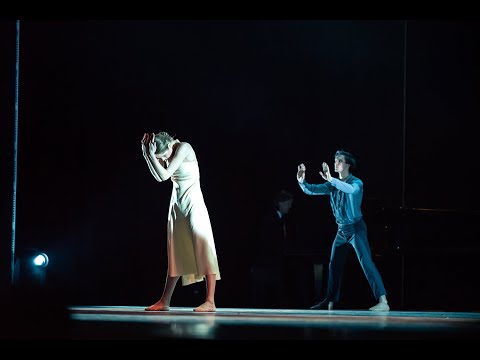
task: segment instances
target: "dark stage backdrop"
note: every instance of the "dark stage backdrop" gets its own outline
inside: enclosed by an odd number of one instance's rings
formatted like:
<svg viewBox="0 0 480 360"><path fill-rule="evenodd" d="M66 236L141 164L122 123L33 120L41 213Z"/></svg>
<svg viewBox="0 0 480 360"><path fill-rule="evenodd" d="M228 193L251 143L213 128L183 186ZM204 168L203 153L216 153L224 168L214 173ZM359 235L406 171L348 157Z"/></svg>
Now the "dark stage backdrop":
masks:
<svg viewBox="0 0 480 360"><path fill-rule="evenodd" d="M160 297L166 273L166 224L171 182L158 183L151 177L141 153L140 141L144 132L164 130L194 145L200 165L202 190L210 213L222 275L217 285L217 306L248 306L250 260L255 252L256 223L276 191L284 187L295 195L292 217L295 221L296 234L290 250L296 253L328 253L335 228L327 198L303 195L296 182L296 165L306 163L308 182L323 182L318 172L324 160L332 166L334 153L339 147L354 153L359 164L356 174L365 182L365 217L371 220L373 243L390 239L382 233L384 219L377 214L404 208L415 208L478 211L475 121L479 114L479 25L475 23L420 21L172 21L21 21L17 222L17 247L35 246L50 254L49 279L63 286L73 304L149 305ZM179 283L171 305L196 305L204 290L204 283L182 289Z"/></svg>

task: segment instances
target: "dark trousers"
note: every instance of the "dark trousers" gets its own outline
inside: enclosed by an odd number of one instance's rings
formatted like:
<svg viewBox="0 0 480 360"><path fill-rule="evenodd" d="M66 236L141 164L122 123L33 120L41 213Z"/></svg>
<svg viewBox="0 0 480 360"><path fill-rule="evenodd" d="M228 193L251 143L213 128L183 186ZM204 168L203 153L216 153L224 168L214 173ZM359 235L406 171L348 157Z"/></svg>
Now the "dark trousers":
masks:
<svg viewBox="0 0 480 360"><path fill-rule="evenodd" d="M377 300L381 296L386 294L382 278L372 259L371 252L367 236L367 227L363 219L354 224L348 225L338 225L337 233L332 245L329 266L328 284L325 299L329 301L339 302L341 284L343 273L348 252L349 246L353 246L359 262L374 295Z"/></svg>

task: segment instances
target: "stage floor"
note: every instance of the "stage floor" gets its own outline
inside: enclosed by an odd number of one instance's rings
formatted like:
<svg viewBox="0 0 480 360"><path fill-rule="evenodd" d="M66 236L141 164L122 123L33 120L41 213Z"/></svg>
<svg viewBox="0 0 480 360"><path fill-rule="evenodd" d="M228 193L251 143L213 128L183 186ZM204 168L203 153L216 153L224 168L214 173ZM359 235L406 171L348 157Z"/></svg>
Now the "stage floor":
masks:
<svg viewBox="0 0 480 360"><path fill-rule="evenodd" d="M333 339L348 340L480 340L480 312L427 312L395 311L383 312L336 310L282 310L235 308L218 308L216 313L194 313L192 307L172 307L169 312L145 312L144 307L130 306L76 306L68 308L70 315L70 339L129 339L174 340L329 340Z"/></svg>

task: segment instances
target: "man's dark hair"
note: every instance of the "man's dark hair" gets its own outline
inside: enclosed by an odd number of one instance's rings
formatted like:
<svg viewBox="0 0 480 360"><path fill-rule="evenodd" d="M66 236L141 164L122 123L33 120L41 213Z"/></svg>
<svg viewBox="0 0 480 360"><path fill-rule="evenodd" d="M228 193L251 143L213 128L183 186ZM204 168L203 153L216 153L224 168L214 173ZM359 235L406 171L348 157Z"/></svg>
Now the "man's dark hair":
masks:
<svg viewBox="0 0 480 360"><path fill-rule="evenodd" d="M273 204L277 207L280 202L284 202L289 200L293 200L293 195L287 191L285 190L280 190L275 196L273 200Z"/></svg>
<svg viewBox="0 0 480 360"><path fill-rule="evenodd" d="M345 163L350 165L350 170L351 172L355 170L356 166L356 161L353 155L349 152L345 151L341 149L336 151L335 156L336 157L343 155L345 158Z"/></svg>

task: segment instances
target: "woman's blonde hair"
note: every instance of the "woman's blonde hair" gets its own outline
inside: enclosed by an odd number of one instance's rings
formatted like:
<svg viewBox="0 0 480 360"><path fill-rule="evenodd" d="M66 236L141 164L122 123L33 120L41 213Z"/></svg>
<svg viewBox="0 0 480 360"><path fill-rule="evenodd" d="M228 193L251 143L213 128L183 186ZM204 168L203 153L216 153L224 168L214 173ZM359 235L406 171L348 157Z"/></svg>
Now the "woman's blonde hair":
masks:
<svg viewBox="0 0 480 360"><path fill-rule="evenodd" d="M155 134L154 140L156 144L156 150L155 154L157 155L163 153L168 150L168 146L169 144L174 142L175 140L173 137L166 132L159 131L159 132Z"/></svg>

